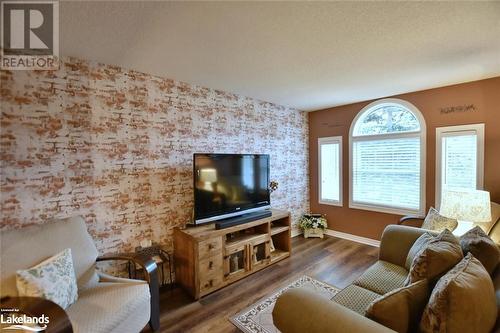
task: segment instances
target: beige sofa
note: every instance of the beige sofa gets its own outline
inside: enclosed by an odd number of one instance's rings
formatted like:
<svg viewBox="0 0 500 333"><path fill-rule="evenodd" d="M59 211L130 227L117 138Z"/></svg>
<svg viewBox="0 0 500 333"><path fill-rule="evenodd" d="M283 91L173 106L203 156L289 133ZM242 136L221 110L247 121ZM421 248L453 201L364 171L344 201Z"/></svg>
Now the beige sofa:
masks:
<svg viewBox="0 0 500 333"><path fill-rule="evenodd" d="M355 333L368 332L393 332L393 331L367 318L363 314L370 303L379 296L397 288L402 287L408 272L404 267L406 258L410 248L418 237L427 230L413 227L397 225L389 225L384 231L380 245L379 260L350 285L336 294L332 301L302 289L292 289L279 297L273 311L273 318L276 326L282 333L293 333L306 332L310 333L343 332ZM500 270L498 266L494 273L493 278L497 296L497 303L500 310Z"/></svg>
<svg viewBox="0 0 500 333"><path fill-rule="evenodd" d="M141 331L148 322L153 330L157 330L159 326L158 309L158 285L155 262L143 258L122 256L104 257L98 257L98 252L82 218L74 217L36 226L1 233L1 265L0 280L1 286L0 293L1 297L12 296L17 296L16 279L16 271L31 267L67 248L71 248L78 288L78 300L66 310L72 324L74 332L89 333L136 333ZM145 269L148 281L124 279L98 273L95 268L96 261L116 259L134 261Z"/></svg>

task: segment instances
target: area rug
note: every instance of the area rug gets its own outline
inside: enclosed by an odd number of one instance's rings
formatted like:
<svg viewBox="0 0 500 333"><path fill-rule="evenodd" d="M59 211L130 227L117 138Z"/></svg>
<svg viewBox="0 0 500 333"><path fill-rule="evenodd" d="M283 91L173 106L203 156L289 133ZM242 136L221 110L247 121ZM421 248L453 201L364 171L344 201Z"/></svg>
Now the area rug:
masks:
<svg viewBox="0 0 500 333"><path fill-rule="evenodd" d="M262 299L245 309L241 311L234 316L230 318L230 321L241 330L246 333L279 333L280 331L274 326L272 318L272 312L277 298L285 291L292 288L305 288L322 296L330 300L339 290L338 288L332 286L305 275L285 287L278 290L268 297Z"/></svg>

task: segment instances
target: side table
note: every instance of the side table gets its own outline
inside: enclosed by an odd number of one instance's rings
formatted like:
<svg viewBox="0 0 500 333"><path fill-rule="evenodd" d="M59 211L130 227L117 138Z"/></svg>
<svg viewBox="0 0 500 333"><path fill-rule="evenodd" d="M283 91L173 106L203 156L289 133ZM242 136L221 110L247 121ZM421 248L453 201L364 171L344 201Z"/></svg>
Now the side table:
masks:
<svg viewBox="0 0 500 333"><path fill-rule="evenodd" d="M147 256L153 259L156 263L158 267L158 271L161 276L159 276L160 286L165 286L167 283L165 277L165 265L168 265L168 269L170 286L173 287L173 271L172 256L159 245L153 245L148 247L137 247L135 251L138 254ZM129 262L127 266L129 278L137 278L137 273L141 271L141 268Z"/></svg>

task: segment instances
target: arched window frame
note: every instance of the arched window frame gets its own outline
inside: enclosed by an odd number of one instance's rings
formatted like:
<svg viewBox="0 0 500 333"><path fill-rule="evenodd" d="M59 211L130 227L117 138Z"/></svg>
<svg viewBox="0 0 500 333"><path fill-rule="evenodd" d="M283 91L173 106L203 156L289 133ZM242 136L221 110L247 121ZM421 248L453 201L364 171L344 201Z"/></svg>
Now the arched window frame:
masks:
<svg viewBox="0 0 500 333"><path fill-rule="evenodd" d="M425 120L421 112L412 104L404 100L393 98L389 98L372 102L360 110L351 123L349 134L349 208L366 210L399 215L413 215L424 216L426 207L426 125ZM378 205L353 201L353 143L357 141L398 138L404 138L407 137L420 137L420 192L419 209L415 210L391 207L390 205ZM353 134L357 121L361 119L364 114L382 106L388 106L395 105L401 106L413 113L419 122L420 126L420 131L397 132L380 134L373 134L353 136Z"/></svg>

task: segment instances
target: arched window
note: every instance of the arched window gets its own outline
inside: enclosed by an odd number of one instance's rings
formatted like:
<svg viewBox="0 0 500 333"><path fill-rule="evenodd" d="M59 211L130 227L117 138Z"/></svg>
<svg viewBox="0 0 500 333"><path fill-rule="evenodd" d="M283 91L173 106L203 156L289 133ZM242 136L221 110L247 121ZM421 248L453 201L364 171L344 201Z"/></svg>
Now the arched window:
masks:
<svg viewBox="0 0 500 333"><path fill-rule="evenodd" d="M349 207L354 208L397 214L418 214L423 215L425 208L425 122L419 110L410 103L397 99L384 99L372 103L362 109L354 119L350 129L350 190Z"/></svg>

